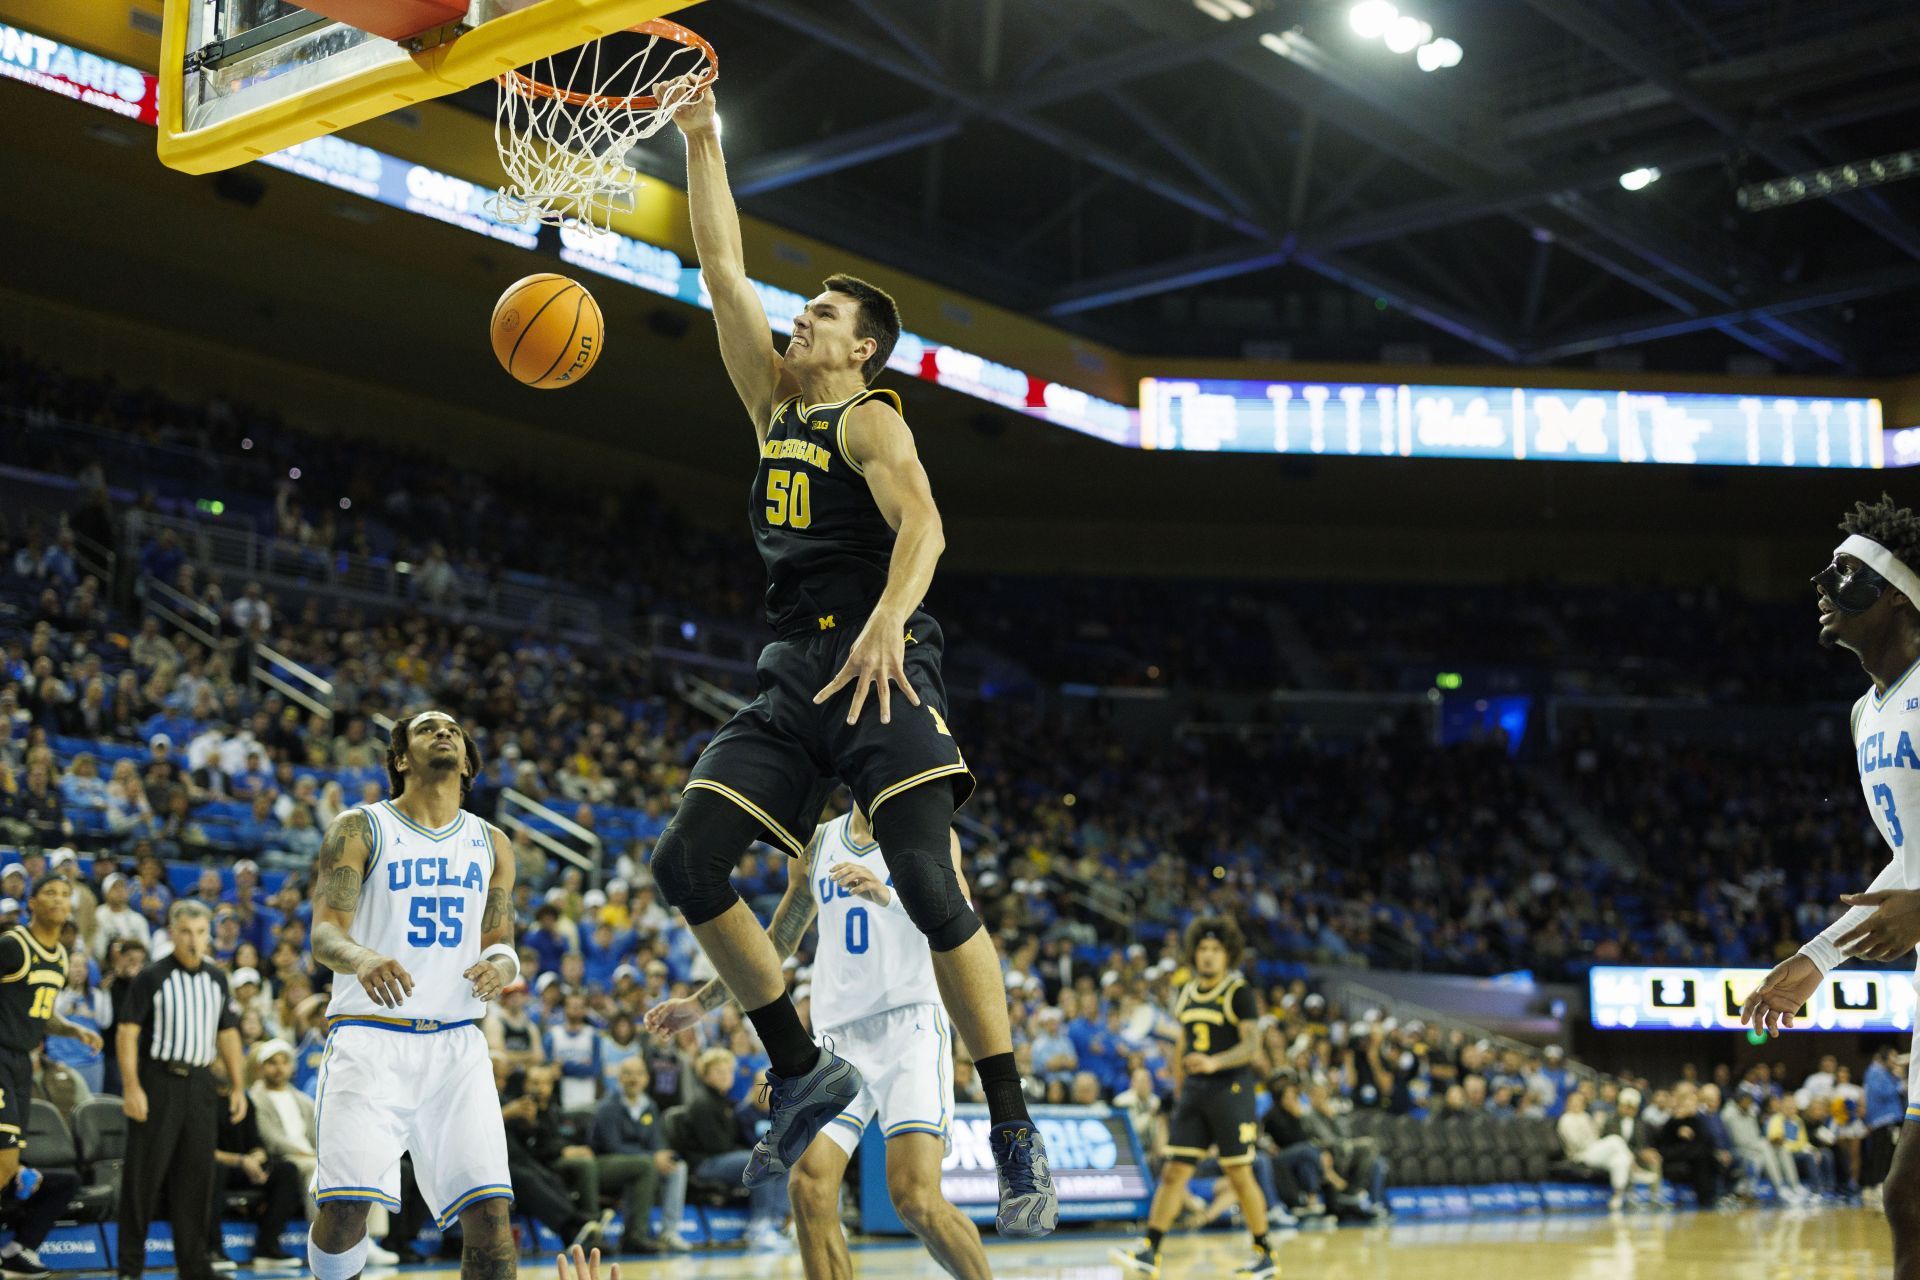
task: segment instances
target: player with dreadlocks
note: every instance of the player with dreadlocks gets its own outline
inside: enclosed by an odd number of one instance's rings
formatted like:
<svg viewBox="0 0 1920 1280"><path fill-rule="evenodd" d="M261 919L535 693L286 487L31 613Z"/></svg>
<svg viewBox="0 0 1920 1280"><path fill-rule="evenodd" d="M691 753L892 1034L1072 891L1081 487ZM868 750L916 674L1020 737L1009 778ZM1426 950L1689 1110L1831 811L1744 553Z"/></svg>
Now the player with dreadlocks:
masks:
<svg viewBox="0 0 1920 1280"><path fill-rule="evenodd" d="M1851 710L1852 739L1862 786L1873 820L1893 855L1866 892L1841 896L1849 911L1770 973L1742 1005L1742 1020L1773 1034L1788 1027L1832 967L1851 955L1883 963L1912 958L1920 940L1920 741L1920 617L1920 527L1920 517L1885 495L1878 504L1860 503L1838 526L1845 535L1828 566L1811 579L1818 597L1821 645L1855 652L1873 685ZM1909 1073L1909 1096L1904 1128L1884 1190L1884 1207L1894 1235L1894 1280L1920 1280L1920 1070Z"/></svg>

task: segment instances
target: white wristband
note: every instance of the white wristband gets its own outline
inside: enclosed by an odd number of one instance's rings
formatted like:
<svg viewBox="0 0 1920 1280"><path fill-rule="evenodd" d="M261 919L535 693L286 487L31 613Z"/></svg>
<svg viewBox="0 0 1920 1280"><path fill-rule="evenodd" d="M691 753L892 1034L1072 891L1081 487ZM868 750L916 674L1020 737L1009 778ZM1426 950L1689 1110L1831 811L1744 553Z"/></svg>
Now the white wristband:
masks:
<svg viewBox="0 0 1920 1280"><path fill-rule="evenodd" d="M515 949L503 943L497 943L483 950L481 958L482 962L489 962L497 957L507 959L512 967L512 973L504 979L505 984L510 984L520 977L520 963Z"/></svg>

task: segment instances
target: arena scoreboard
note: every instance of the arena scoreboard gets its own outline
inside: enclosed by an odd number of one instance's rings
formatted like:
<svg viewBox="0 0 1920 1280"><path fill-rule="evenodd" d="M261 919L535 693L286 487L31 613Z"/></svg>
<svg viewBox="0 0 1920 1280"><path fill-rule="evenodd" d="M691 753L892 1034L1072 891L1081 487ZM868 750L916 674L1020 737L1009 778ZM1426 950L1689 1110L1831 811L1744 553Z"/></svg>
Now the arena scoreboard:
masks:
<svg viewBox="0 0 1920 1280"><path fill-rule="evenodd" d="M1424 457L1870 469L1884 466L1882 402L1872 399L1507 387L1147 378L1140 385L1140 445L1147 449L1416 458Z"/></svg>
<svg viewBox="0 0 1920 1280"><path fill-rule="evenodd" d="M1588 972L1591 1025L1604 1030L1741 1030L1740 1005L1769 972L1760 968L1727 968L1596 966ZM1862 1032L1908 1032L1914 1030L1915 975L1912 970L1837 969L1829 973L1795 1019L1795 1030Z"/></svg>

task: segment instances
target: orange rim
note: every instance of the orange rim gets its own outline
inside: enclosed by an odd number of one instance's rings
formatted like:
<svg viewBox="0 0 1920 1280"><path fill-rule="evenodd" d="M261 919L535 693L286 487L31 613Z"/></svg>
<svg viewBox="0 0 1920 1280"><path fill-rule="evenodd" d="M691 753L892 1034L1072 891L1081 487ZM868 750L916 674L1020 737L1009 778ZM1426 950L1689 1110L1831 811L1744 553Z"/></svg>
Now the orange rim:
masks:
<svg viewBox="0 0 1920 1280"><path fill-rule="evenodd" d="M661 104L656 96L647 94L624 97L585 93L557 88L516 70L497 76L499 83L523 97L554 99L572 106L594 106L604 110L648 111L658 109ZM654 19L627 29L633 33L663 38L687 48L697 49L706 61L696 88L704 88L714 82L718 75L717 56L708 41L687 27L666 19Z"/></svg>

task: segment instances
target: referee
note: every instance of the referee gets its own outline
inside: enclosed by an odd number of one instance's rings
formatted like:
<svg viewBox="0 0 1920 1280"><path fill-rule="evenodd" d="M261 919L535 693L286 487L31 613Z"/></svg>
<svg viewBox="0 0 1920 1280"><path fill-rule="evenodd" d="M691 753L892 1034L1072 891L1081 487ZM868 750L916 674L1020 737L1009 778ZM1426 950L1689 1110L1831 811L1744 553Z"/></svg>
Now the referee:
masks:
<svg viewBox="0 0 1920 1280"><path fill-rule="evenodd" d="M225 973L209 959L211 914L200 902L184 899L173 902L167 918L173 953L142 970L132 981L116 1032L117 1056L125 1086L123 1108L130 1121L119 1217L117 1274L130 1279L143 1275L147 1227L165 1191L173 1234L176 1266L181 1280L213 1280L207 1236L211 1215L220 1101L210 1066L218 1053L231 1081L245 1080L239 1036ZM229 1117L236 1124L246 1113L246 1091L235 1087L228 1098Z"/></svg>

